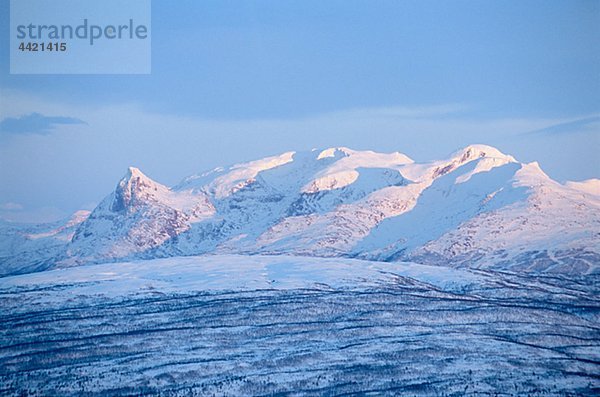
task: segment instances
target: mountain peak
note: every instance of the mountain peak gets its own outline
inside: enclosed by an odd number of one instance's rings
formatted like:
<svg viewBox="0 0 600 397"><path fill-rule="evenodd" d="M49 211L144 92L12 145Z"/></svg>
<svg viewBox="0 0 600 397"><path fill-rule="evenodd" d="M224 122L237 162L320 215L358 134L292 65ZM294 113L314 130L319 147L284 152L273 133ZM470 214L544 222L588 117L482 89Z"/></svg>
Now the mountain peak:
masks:
<svg viewBox="0 0 600 397"><path fill-rule="evenodd" d="M123 180L130 180L133 178L138 178L151 179L145 175L139 168L131 166L129 166L126 173L122 179Z"/></svg>
<svg viewBox="0 0 600 397"><path fill-rule="evenodd" d="M346 147L332 147L325 149L320 152L316 160L320 160L325 158L338 157L346 157L354 153L354 150L352 150Z"/></svg>
<svg viewBox="0 0 600 397"><path fill-rule="evenodd" d="M376 152L369 150L356 150L341 146L339 147L332 147L321 150L317 158L319 160L326 158L344 159L345 158L352 157L363 160L371 158L380 158L393 159L393 161L399 164L412 163L413 161L410 157L400 152L386 153ZM313 151L320 150L318 149L313 149Z"/></svg>
<svg viewBox="0 0 600 397"><path fill-rule="evenodd" d="M442 160L422 164L418 164L411 168L403 170L403 175L414 181L430 181L454 171L468 163L479 160L476 168L459 179L458 182L468 180L473 174L490 170L497 167L510 163L519 163L514 157L505 154L496 148L491 146L480 144L472 144L451 154L449 158Z"/></svg>
<svg viewBox="0 0 600 397"><path fill-rule="evenodd" d="M119 181L114 193L114 200L111 209L117 212L124 210L133 203L144 201L153 196L159 191L166 191L168 188L154 181L143 173L136 167L129 167L127 172L123 178Z"/></svg>
<svg viewBox="0 0 600 397"><path fill-rule="evenodd" d="M134 186L147 187L153 187L159 184L145 174L137 167L129 166L125 175L121 179L118 184L117 189L130 189Z"/></svg>
<svg viewBox="0 0 600 397"><path fill-rule="evenodd" d="M530 186L538 186L541 184L547 183L558 184L550 178L541 168L538 162L534 161L526 164L522 164L521 168L515 175L517 181L519 185Z"/></svg>
<svg viewBox="0 0 600 397"><path fill-rule="evenodd" d="M33 269L41 262L62 265L94 263L124 258L222 253L249 254L259 253L322 256L352 256L387 261L406 260L446 265L560 271L579 273L597 272L600 255L596 230L600 221L598 197L600 186L598 180L561 185L544 174L537 163L523 164L489 145L469 145L446 159L417 163L399 152L385 153L336 147L308 152L290 152L215 170L190 179L172 189L152 180L135 167L129 167L125 176L88 217L83 212L64 228L32 228L23 239L2 241L0 264L10 259L12 268Z"/></svg>
<svg viewBox="0 0 600 397"><path fill-rule="evenodd" d="M367 169L388 169L391 176L395 175L399 172L399 168L407 164L413 163L413 160L407 156L399 152L387 153L381 153L365 150L362 151L349 149L344 147L337 147L323 150L319 155L317 160L329 157L335 160L324 168L317 172L311 180L302 187L302 192L309 194L343 188L357 181L361 173L368 173Z"/></svg>
<svg viewBox="0 0 600 397"><path fill-rule="evenodd" d="M451 157L454 159L458 159L458 163L465 163L472 160L485 157L488 158L496 158L505 160L508 162L516 162L516 160L513 156L507 155L503 153L498 149L492 146L481 144L472 144L454 153Z"/></svg>

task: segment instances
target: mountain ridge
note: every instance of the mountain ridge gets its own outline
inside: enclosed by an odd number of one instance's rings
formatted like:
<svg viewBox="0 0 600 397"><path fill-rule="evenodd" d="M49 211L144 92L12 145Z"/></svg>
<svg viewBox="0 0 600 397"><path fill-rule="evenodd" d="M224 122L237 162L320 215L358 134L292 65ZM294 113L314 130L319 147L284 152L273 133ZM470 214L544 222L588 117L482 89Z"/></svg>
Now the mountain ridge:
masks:
<svg viewBox="0 0 600 397"><path fill-rule="evenodd" d="M41 269L126 260L209 254L284 254L329 257L342 256L381 261L414 261L427 264L526 271L545 271L583 274L597 271L600 263L600 197L598 180L560 184L548 177L536 163L523 163L491 146L476 144L458 150L443 160L418 163L400 152L379 153L339 147L301 152L289 152L189 176L173 187L167 187L153 180L135 167L130 167L114 189L89 215L69 224L67 233L31 239L32 232L26 228L0 226L0 234L17 234L0 245L0 276Z"/></svg>

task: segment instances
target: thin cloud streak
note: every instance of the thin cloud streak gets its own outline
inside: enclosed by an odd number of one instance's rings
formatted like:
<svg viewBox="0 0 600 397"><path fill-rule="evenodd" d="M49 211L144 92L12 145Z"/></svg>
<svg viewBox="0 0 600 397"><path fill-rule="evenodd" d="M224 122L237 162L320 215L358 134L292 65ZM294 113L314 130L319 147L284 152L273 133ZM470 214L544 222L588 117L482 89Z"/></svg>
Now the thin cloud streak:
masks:
<svg viewBox="0 0 600 397"><path fill-rule="evenodd" d="M569 134L587 132L600 132L600 116L593 116L591 117L581 118L574 120L551 125L547 127L526 132L525 134L532 135L546 135Z"/></svg>
<svg viewBox="0 0 600 397"><path fill-rule="evenodd" d="M35 112L18 117L7 117L0 121L0 133L11 134L33 134L46 135L52 132L59 125L87 124L82 120L74 117L58 116L46 116L40 113Z"/></svg>

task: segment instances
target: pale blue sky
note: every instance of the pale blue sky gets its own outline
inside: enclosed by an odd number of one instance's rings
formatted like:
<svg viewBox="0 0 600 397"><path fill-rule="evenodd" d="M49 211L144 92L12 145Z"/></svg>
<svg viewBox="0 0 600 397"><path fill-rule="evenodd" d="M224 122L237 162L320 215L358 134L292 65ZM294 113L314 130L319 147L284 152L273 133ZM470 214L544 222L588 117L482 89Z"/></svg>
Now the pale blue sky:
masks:
<svg viewBox="0 0 600 397"><path fill-rule="evenodd" d="M439 158L468 143L492 144L524 161L538 160L547 174L561 181L600 177L600 166L597 154L600 149L600 1L329 1L182 1L153 0L152 5L152 74L135 76L8 75L8 0L0 1L0 115L0 120L26 119L34 113L53 118L43 134L0 131L0 207L0 216L23 219L60 217L83 206L91 206L111 190L128 165L136 165L162 183L173 184L186 175L231 162L247 160L285 151L344 145L360 149L403 152L418 160ZM61 118L83 123L60 123Z"/></svg>

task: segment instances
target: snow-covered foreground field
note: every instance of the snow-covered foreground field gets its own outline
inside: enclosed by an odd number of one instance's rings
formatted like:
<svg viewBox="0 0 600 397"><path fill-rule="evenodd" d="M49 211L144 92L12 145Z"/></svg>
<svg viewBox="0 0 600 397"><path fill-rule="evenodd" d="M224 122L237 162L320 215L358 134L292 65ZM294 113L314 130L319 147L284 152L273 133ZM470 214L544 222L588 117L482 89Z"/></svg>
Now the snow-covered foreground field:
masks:
<svg viewBox="0 0 600 397"><path fill-rule="evenodd" d="M600 275L590 275L575 279L440 268L421 265L294 257L218 256L164 259L73 268L0 279L0 395L128 395L132 394L189 395L267 395L278 394L339 395L366 394L439 395L451 394L546 395L598 395L600 391Z"/></svg>

